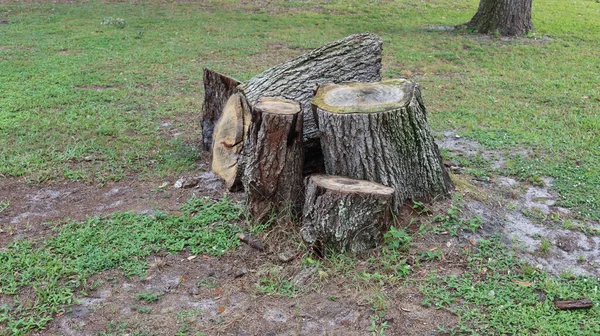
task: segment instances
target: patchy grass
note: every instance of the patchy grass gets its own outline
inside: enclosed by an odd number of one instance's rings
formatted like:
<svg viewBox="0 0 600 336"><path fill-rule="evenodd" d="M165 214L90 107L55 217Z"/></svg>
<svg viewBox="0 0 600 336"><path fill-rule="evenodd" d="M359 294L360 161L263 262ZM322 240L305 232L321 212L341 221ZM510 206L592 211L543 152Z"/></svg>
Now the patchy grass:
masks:
<svg viewBox="0 0 600 336"><path fill-rule="evenodd" d="M534 5L533 18L537 32L526 38L506 39L470 35L462 31L425 30L423 26L454 25L466 22L476 9L478 0L422 1L271 1L266 9L257 2L214 0L188 3L149 1L142 4L87 2L76 4L11 4L0 7L0 12L11 24L0 26L2 40L0 51L0 123L0 175L25 176L34 181L62 179L102 182L140 173L142 177L173 174L197 168L202 70L203 65L244 80L264 69L311 48L352 33L366 31L377 33L384 39L384 77L407 76L421 82L434 130L454 129L489 148L508 150L527 148L533 155L511 158L503 172L534 181L541 176L551 176L561 196L560 205L573 208L583 217L599 218L600 208L600 124L599 57L600 7L596 1L541 0ZM480 175L486 174L478 159L471 170Z"/></svg>
<svg viewBox="0 0 600 336"><path fill-rule="evenodd" d="M76 292L95 285L86 283L89 277L105 270L119 268L128 276L144 276L148 267L146 259L151 253L164 250L174 254L187 248L193 254L221 255L237 247L239 243L234 235L240 230L236 223L241 215L241 208L231 200L226 198L216 202L192 197L182 208L183 215L166 215L158 213L153 216L119 213L107 218L94 217L85 222L67 222L55 227L56 235L42 242L18 240L0 251L0 294L14 296L14 304L0 306L0 324L12 333L18 335L30 330L42 329L51 319L53 315L64 312L66 307L74 303ZM138 293L136 299L150 303L157 300L163 293Z"/></svg>
<svg viewBox="0 0 600 336"><path fill-rule="evenodd" d="M465 251L468 263L468 271L458 276L439 276L432 271L421 289L426 298L422 304L448 308L459 315L459 321L457 327L441 329L452 334L466 334L509 335L517 334L524 335L595 335L600 333L600 295L597 290L600 283L598 279L586 277L576 277L566 274L558 278L551 277L546 273L514 258L496 238L479 241L479 247ZM558 311L552 301L559 300L579 299L584 297L589 298L594 302L594 306L588 310L570 311Z"/></svg>

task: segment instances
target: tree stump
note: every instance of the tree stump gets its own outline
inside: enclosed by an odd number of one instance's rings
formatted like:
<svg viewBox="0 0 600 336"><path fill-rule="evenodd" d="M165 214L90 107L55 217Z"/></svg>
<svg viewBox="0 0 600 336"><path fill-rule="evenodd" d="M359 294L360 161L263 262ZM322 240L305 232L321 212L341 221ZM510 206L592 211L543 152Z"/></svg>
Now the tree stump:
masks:
<svg viewBox="0 0 600 336"><path fill-rule="evenodd" d="M241 188L241 177L244 171L243 161L238 162L239 155L246 138L251 118L246 101L241 93L236 93L229 98L223 109L220 117L214 128L211 161L211 170L224 180L226 187L230 190L235 190Z"/></svg>
<svg viewBox="0 0 600 336"><path fill-rule="evenodd" d="M324 156L326 173L377 182L395 189L393 204L394 211L398 211L406 199L429 200L439 196L447 196L453 188L452 182L444 166L426 118L426 111L422 101L418 84L405 79L397 79L373 83L326 84L320 87L313 100L313 106L321 133L321 144Z"/></svg>
<svg viewBox="0 0 600 336"><path fill-rule="evenodd" d="M258 223L272 212L280 215L289 214L295 217L301 209L303 198L303 181L302 171L304 160L302 136L303 122L303 115L299 103L281 98L261 98L252 110L252 121L248 134L248 140L245 145L243 161L246 168L243 178L243 182L247 197L247 208L253 220Z"/></svg>
<svg viewBox="0 0 600 336"><path fill-rule="evenodd" d="M303 222L301 232L302 238L314 247L324 252L328 249L358 253L378 246L390 226L390 207L393 199L394 189L377 183L343 177L326 175L313 175L307 178Z"/></svg>
<svg viewBox="0 0 600 336"><path fill-rule="evenodd" d="M202 109L202 127L203 145L205 150L210 151L212 147L213 134L215 125L220 117L224 107L231 96L236 92L236 88L240 83L239 81L208 69L204 68L203 73L204 99Z"/></svg>
<svg viewBox="0 0 600 336"><path fill-rule="evenodd" d="M334 83L355 81L360 82L375 82L381 79L380 75L382 51L382 41L377 35L366 33L349 36L320 47L299 56L287 62L275 66L254 77L248 81L240 84L232 91L232 85L237 82L233 79L209 70L205 70L205 98L203 106L203 114L202 129L205 149L210 147L212 128L219 116L219 103L224 104L231 95L236 92L243 93L248 105L253 105L262 97L281 97L300 102L302 109L304 122L303 139L305 150L305 173L323 172L322 154L318 138L318 132L310 106L310 101L313 96L313 91L319 84L334 82Z"/></svg>

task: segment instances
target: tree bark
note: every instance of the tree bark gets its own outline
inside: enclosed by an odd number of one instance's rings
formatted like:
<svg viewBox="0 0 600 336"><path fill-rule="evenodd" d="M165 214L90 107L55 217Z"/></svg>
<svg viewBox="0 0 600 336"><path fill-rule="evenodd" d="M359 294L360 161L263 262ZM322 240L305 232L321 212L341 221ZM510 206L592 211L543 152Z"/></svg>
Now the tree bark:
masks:
<svg viewBox="0 0 600 336"><path fill-rule="evenodd" d="M520 36L534 31L531 14L532 10L532 0L481 0L477 13L473 17L469 22L464 25L474 29L478 32L484 34L490 34L497 31L504 36Z"/></svg>
<svg viewBox="0 0 600 336"><path fill-rule="evenodd" d="M239 85L238 89L244 92L250 104L254 104L260 97L281 97L300 102L304 116L304 129L303 133L307 155L312 155L312 151L320 152L318 138L318 132L310 106L310 100L314 94L314 89L319 85L325 83L356 82L375 82L380 80L382 41L377 35L366 33L349 36L311 51L285 63L273 67L254 77L247 82Z"/></svg>
<svg viewBox="0 0 600 336"><path fill-rule="evenodd" d="M575 300L559 301L554 301L555 306L559 309L562 310L586 309L590 308L594 306L594 302L589 299L586 298L582 299Z"/></svg>
<svg viewBox="0 0 600 336"><path fill-rule="evenodd" d="M301 210L303 199L303 181L302 170L304 161L302 137L303 117L299 103L281 98L260 98L252 110L252 121L248 134L248 140L245 145L243 160L246 168L243 178L244 187L247 198L247 208L254 222L262 222L269 214L287 215L294 219Z"/></svg>
<svg viewBox="0 0 600 336"><path fill-rule="evenodd" d="M307 178L303 223L301 234L304 240L320 251L325 252L329 249L337 251L350 251L356 253L378 246L382 240L383 236L390 227L390 208L394 193L394 189L374 182L352 179L344 177L321 175L316 174Z"/></svg>
<svg viewBox="0 0 600 336"><path fill-rule="evenodd" d="M377 182L395 189L393 204L393 210L398 211L406 199L421 200L430 200L439 196L447 196L453 188L453 184L444 166L426 118L426 111L422 101L418 84L404 79L397 79L373 83L326 84L319 88L314 99L313 104L321 133L321 141L325 162L326 173Z"/></svg>
<svg viewBox="0 0 600 336"><path fill-rule="evenodd" d="M241 188L241 177L244 171L244 161L238 159L246 138L251 119L250 114L250 109L242 93L236 93L229 98L222 111L221 115L214 128L212 149L211 156L211 170L223 179L227 187L231 191Z"/></svg>
<svg viewBox="0 0 600 336"><path fill-rule="evenodd" d="M211 70L204 68L203 73L204 99L202 109L202 139L204 148L207 152L211 150L214 128L230 96L234 94L237 86L241 83L236 80Z"/></svg>

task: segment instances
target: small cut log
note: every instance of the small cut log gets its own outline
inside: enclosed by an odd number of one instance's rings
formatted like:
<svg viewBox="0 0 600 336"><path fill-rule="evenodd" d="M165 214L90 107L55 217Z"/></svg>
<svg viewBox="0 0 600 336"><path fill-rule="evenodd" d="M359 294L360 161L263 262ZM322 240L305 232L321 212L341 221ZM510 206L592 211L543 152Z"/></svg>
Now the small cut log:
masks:
<svg viewBox="0 0 600 336"><path fill-rule="evenodd" d="M204 68L203 73L204 99L202 109L202 139L204 148L207 152L211 150L213 137L214 128L229 98L236 92L236 88L240 83L239 81L208 69Z"/></svg>
<svg viewBox="0 0 600 336"><path fill-rule="evenodd" d="M289 214L294 217L300 212L303 200L303 180L302 171L304 159L302 138L303 116L299 103L281 98L260 98L258 102L252 109L252 119L242 160L245 167L243 182L247 198L247 208L254 222L260 222L272 213L280 215Z"/></svg>
<svg viewBox="0 0 600 336"><path fill-rule="evenodd" d="M330 249L337 251L350 251L356 253L376 247L381 243L383 236L390 228L391 206L395 189L377 183L343 177L317 174L307 178L306 191L303 220L301 231L302 238L315 248L324 252Z"/></svg>
<svg viewBox="0 0 600 336"><path fill-rule="evenodd" d="M453 188L453 184L444 165L427 121L425 107L422 102L419 85L404 78L373 83L326 84L319 88L313 101L313 106L321 133L321 144L323 151L326 173L377 182L395 189L393 208L397 212L406 199L421 200L430 200L439 196L447 196Z"/></svg>
<svg viewBox="0 0 600 336"><path fill-rule="evenodd" d="M241 93L237 93L230 97L224 107L221 116L214 128L211 161L211 168L214 173L223 179L228 190L235 190L241 188L241 177L244 171L243 161L237 161L243 144L246 140L247 131L250 123L251 117L246 101Z"/></svg>

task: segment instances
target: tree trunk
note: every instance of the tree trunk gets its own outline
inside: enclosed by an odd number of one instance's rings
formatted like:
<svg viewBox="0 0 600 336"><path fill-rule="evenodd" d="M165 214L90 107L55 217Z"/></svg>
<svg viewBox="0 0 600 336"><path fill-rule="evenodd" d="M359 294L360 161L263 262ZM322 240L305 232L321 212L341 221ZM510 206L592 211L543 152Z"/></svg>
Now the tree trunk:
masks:
<svg viewBox="0 0 600 336"><path fill-rule="evenodd" d="M390 227L390 207L393 197L394 189L374 182L359 180L336 176L318 175L311 175L307 180L303 222L301 233L304 240L320 251L325 252L329 249L358 253L377 246L382 240L383 236Z"/></svg>
<svg viewBox="0 0 600 336"><path fill-rule="evenodd" d="M244 92L250 104L254 104L260 97L281 97L300 102L304 116L304 128L303 132L307 156L313 155L320 156L320 149L318 139L318 132L310 106L310 100L314 94L314 89L319 85L325 83L356 82L375 82L380 80L382 41L377 35L367 33L352 35L316 49L287 62L273 67L254 77L247 82L240 84L238 88Z"/></svg>
<svg viewBox="0 0 600 336"><path fill-rule="evenodd" d="M301 209L303 198L303 184L302 169L304 160L302 139L303 117L299 103L281 98L261 98L253 108L252 113L252 121L248 134L248 140L245 145L243 160L246 167L243 180L247 198L247 208L254 222L262 222L269 214L290 215L295 218Z"/></svg>
<svg viewBox="0 0 600 336"><path fill-rule="evenodd" d="M202 133L204 150L209 151L211 150L214 128L228 99L235 93L236 87L241 83L236 80L211 70L204 68L203 73L204 97L202 109Z"/></svg>
<svg viewBox="0 0 600 336"><path fill-rule="evenodd" d="M426 118L426 111L422 101L418 84L404 79L397 79L373 83L327 84L319 88L313 101L313 105L321 132L321 141L327 174L343 176L377 182L395 189L393 204L394 211L398 211L406 199L429 200L439 196L447 196L454 187L443 163Z"/></svg>
<svg viewBox="0 0 600 336"><path fill-rule="evenodd" d="M532 0L481 0L477 13L473 17L470 22L466 23L466 26L474 29L480 33L485 34L490 34L497 31L504 36L521 36L534 31L531 14L532 10Z"/></svg>
<svg viewBox="0 0 600 336"><path fill-rule="evenodd" d="M243 160L238 160L243 144L246 140L247 133L251 118L246 100L241 93L236 93L229 98L223 109L220 117L214 128L212 149L211 156L211 170L223 179L228 189L232 191L240 188L241 177L244 171L244 164Z"/></svg>

